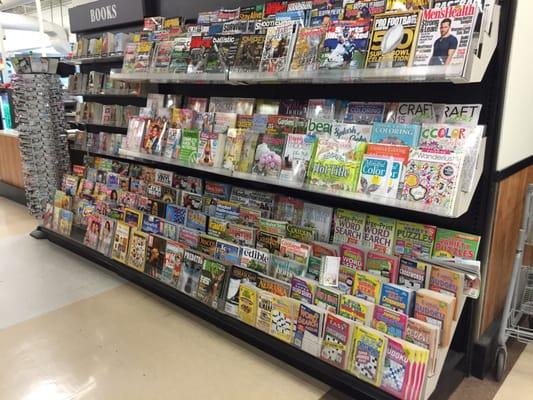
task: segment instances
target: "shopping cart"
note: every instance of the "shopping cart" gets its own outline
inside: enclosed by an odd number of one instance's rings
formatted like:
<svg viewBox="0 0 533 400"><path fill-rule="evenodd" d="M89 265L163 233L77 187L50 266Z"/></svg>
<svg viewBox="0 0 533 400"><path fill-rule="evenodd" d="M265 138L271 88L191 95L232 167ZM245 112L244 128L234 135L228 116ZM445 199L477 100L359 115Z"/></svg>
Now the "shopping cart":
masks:
<svg viewBox="0 0 533 400"><path fill-rule="evenodd" d="M502 321L498 336L498 347L496 351L495 365L496 371L496 379L500 382L505 371L507 362L507 354L506 341L510 336L521 342L526 343L533 341L533 266L524 266L523 262L524 250L526 245L533 245L533 184L529 184L525 199L523 216L510 284L505 303L503 312Z"/></svg>

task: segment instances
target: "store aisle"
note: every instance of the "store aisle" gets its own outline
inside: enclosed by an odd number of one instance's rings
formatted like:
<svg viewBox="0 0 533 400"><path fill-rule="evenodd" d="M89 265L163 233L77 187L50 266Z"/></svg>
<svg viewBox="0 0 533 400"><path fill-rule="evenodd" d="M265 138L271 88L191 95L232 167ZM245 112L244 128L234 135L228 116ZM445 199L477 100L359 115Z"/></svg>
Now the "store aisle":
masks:
<svg viewBox="0 0 533 400"><path fill-rule="evenodd" d="M35 222L22 207L0 198L0 318L0 398L19 400L108 399L173 399L177 398L256 399L319 399L329 390L327 386L219 330L190 314L121 280L110 273L47 241L37 241L27 235L35 226Z"/></svg>

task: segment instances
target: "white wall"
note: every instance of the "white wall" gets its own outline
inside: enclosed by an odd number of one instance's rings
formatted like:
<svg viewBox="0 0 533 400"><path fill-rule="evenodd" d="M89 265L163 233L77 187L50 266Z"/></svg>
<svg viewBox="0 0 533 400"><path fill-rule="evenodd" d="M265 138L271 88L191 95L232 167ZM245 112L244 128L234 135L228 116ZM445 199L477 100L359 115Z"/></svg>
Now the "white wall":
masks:
<svg viewBox="0 0 533 400"><path fill-rule="evenodd" d="M502 170L528 157L533 155L533 126L532 122L533 116L533 54L531 50L531 38L533 34L533 24L531 18L533 14L533 0L518 0L515 21L506 87L500 144L496 170Z"/></svg>

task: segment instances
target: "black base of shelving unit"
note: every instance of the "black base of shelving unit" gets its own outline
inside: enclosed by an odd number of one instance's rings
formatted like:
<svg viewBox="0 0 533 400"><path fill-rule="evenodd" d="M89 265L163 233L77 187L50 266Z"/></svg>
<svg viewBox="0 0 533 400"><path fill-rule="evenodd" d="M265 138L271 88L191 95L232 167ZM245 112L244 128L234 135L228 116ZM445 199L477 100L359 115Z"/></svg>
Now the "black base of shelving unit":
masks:
<svg viewBox="0 0 533 400"><path fill-rule="evenodd" d="M0 181L0 195L20 204L26 206L27 202L26 201L26 197L24 189L8 184L4 182Z"/></svg>
<svg viewBox="0 0 533 400"><path fill-rule="evenodd" d="M357 400L374 399L394 399L394 397L373 386L306 353L267 334L218 311L141 272L137 271L102 254L82 244L82 234L74 229L73 235L81 236L79 241L62 235L54 231L40 226L38 230L44 233L49 241L92 261L143 288L209 322L215 326L319 380ZM464 376L464 354L453 353L447 360L441 379L434 394L430 399L435 400L445 399L452 393L462 380Z"/></svg>

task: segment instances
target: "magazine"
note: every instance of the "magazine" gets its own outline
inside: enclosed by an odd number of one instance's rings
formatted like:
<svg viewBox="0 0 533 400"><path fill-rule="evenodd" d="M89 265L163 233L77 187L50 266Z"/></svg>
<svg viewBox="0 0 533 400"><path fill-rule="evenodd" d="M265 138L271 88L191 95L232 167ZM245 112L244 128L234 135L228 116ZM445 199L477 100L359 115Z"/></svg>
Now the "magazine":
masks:
<svg viewBox="0 0 533 400"><path fill-rule="evenodd" d="M303 27L298 30L298 35L290 67L290 71L312 71L318 69L319 56L319 52L323 45L325 30L323 27Z"/></svg>
<svg viewBox="0 0 533 400"><path fill-rule="evenodd" d="M417 43L413 61L413 66L433 66L444 65L454 69L461 75L468 56L469 48L471 44L478 13L478 7L474 4L467 5L457 5L449 7L426 9L421 12L421 20Z"/></svg>
<svg viewBox="0 0 533 400"><path fill-rule="evenodd" d="M358 18L357 20L351 21L341 21L331 24L327 29L323 45L320 56L320 68L325 69L358 69L364 67L368 46L368 42L372 25L372 18Z"/></svg>
<svg viewBox="0 0 533 400"><path fill-rule="evenodd" d="M265 39L265 35L257 34L241 35L241 39L233 67L230 69L234 72L253 72L258 71L262 56Z"/></svg>
<svg viewBox="0 0 533 400"><path fill-rule="evenodd" d="M272 27L267 29L261 60L259 67L259 72L280 72L287 71L290 65L290 62L293 51L298 25L289 23L283 25Z"/></svg>
<svg viewBox="0 0 533 400"><path fill-rule="evenodd" d="M414 55L415 39L417 36L419 21L419 11L409 11L407 12L391 13L381 14L375 17L365 67L368 68L380 68L403 67L410 66Z"/></svg>

